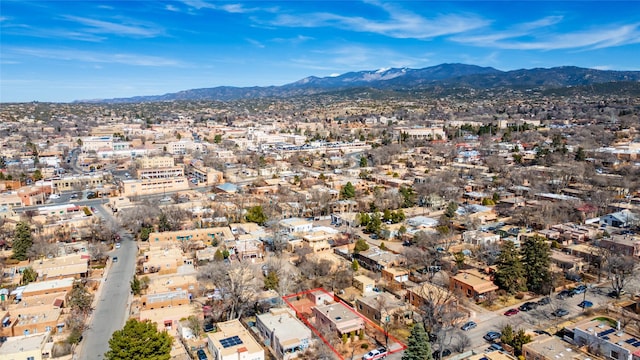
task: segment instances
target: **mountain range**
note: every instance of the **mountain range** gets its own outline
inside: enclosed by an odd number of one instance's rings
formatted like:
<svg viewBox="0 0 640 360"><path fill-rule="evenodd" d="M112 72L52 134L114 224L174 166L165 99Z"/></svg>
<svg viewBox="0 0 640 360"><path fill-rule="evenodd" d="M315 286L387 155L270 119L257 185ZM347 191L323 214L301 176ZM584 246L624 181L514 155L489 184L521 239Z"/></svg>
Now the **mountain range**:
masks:
<svg viewBox="0 0 640 360"><path fill-rule="evenodd" d="M283 98L359 88L400 91L415 90L423 90L436 87L444 88L503 89L537 89L546 90L556 88L576 87L607 83L629 83L635 88L640 86L640 71L621 71L601 70L568 66L549 68L538 68L503 71L490 67L462 64L442 64L435 66L418 69L404 68L394 68L366 71L350 72L338 76L322 77L311 76L292 83L279 86L257 87L234 87L224 86L187 90L161 95L99 100L92 100L89 102L121 103L187 100L212 100L225 101L255 98Z"/></svg>

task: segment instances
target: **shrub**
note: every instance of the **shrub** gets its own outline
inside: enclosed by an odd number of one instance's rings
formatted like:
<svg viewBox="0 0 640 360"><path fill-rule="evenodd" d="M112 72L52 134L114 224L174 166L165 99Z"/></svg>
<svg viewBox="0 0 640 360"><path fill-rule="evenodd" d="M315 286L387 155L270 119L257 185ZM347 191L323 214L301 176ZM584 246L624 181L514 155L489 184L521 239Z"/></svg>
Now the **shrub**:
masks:
<svg viewBox="0 0 640 360"><path fill-rule="evenodd" d="M365 343L363 343L360 347L365 350L369 348L369 344Z"/></svg>
<svg viewBox="0 0 640 360"><path fill-rule="evenodd" d="M524 298L525 294L522 292L520 292L516 294L515 297L516 299L521 300Z"/></svg>

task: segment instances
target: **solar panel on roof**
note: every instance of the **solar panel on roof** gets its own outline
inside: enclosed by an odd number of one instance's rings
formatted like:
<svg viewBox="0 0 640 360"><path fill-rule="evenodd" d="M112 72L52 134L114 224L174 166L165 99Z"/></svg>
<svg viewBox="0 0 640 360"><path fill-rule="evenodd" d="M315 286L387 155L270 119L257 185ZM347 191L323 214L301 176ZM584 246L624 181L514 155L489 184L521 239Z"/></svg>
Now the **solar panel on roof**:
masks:
<svg viewBox="0 0 640 360"><path fill-rule="evenodd" d="M243 343L241 339L237 336L232 336L232 337L221 339L220 342L224 349L225 348L226 348L242 344Z"/></svg>
<svg viewBox="0 0 640 360"><path fill-rule="evenodd" d="M598 337L602 337L610 334L616 331L615 329L609 329L604 331L603 331L599 333L598 332Z"/></svg>
<svg viewBox="0 0 640 360"><path fill-rule="evenodd" d="M602 339L605 340L609 340L611 339L607 336L603 336Z"/></svg>
<svg viewBox="0 0 640 360"><path fill-rule="evenodd" d="M640 347L640 341L638 341L634 343L633 346L636 347Z"/></svg>
<svg viewBox="0 0 640 360"><path fill-rule="evenodd" d="M632 344L638 341L638 340L634 338L630 338L630 339L625 340L625 343L630 344Z"/></svg>

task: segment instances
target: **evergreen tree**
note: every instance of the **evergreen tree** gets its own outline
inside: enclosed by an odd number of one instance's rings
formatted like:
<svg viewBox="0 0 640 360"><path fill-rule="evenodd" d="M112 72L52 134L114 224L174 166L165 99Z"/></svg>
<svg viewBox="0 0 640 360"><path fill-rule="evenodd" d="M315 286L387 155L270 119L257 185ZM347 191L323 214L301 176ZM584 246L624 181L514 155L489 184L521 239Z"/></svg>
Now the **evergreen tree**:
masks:
<svg viewBox="0 0 640 360"><path fill-rule="evenodd" d="M259 206L254 206L248 209L245 217L248 222L251 222L256 223L260 225L264 225L268 219L262 207L263 206L257 205Z"/></svg>
<svg viewBox="0 0 640 360"><path fill-rule="evenodd" d="M366 167L368 166L368 162L366 157L365 156L361 156L363 157L360 157L359 164L360 167Z"/></svg>
<svg viewBox="0 0 640 360"><path fill-rule="evenodd" d="M360 238L360 239L357 240L354 247L354 252L357 253L368 250L369 248L369 246L365 240Z"/></svg>
<svg viewBox="0 0 640 360"><path fill-rule="evenodd" d="M496 262L497 269L494 278L494 282L501 288L511 293L524 290L525 288L524 284L526 280L524 270L518 253L513 242L505 240L501 246L501 250Z"/></svg>
<svg viewBox="0 0 640 360"><path fill-rule="evenodd" d="M32 174L33 180L38 181L43 179L43 177L42 173L40 169L36 169L33 174L33 176Z"/></svg>
<svg viewBox="0 0 640 360"><path fill-rule="evenodd" d="M221 250L219 249L217 249L214 255L214 261L222 261L224 260L224 256Z"/></svg>
<svg viewBox="0 0 640 360"><path fill-rule="evenodd" d="M444 214L447 218L451 219L455 217L458 206L455 202L450 202L447 206L447 207Z"/></svg>
<svg viewBox="0 0 640 360"><path fill-rule="evenodd" d="M413 327L410 335L407 341L407 346L401 359L404 360L433 360L430 341L427 334L422 324L418 322Z"/></svg>
<svg viewBox="0 0 640 360"><path fill-rule="evenodd" d="M144 321L139 321L135 319L129 319L122 330L116 330L109 341L110 350L105 355L105 359L110 360L170 360L171 345L173 340L169 334L165 331L159 332L156 324L148 320Z"/></svg>
<svg viewBox="0 0 640 360"><path fill-rule="evenodd" d="M527 285L527 289L538 294L548 294L552 286L551 282L550 259L550 250L549 246L543 238L538 236L527 237L522 246L521 252L522 256L522 263L525 270Z"/></svg>
<svg viewBox="0 0 640 360"><path fill-rule="evenodd" d="M140 281L136 275L134 275L134 276L130 283L131 290L134 295L140 295L141 291L141 285Z"/></svg>
<svg viewBox="0 0 640 360"><path fill-rule="evenodd" d="M351 182L347 182L347 184L343 186L340 192L340 197L343 199L351 199L355 197L355 188Z"/></svg>
<svg viewBox="0 0 640 360"><path fill-rule="evenodd" d="M400 187L399 192L401 195L403 200L401 206L404 208L409 208L414 206L415 205L416 195L412 187Z"/></svg>
<svg viewBox="0 0 640 360"><path fill-rule="evenodd" d="M31 267L26 267L22 272L21 286L22 285L26 285L37 280L38 276L38 273Z"/></svg>
<svg viewBox="0 0 640 360"><path fill-rule="evenodd" d="M274 270L270 270L267 274L267 275L264 279L264 288L267 290L275 290L278 288L279 284L279 279L277 274Z"/></svg>
<svg viewBox="0 0 640 360"><path fill-rule="evenodd" d="M359 263L356 258L352 262L351 267L354 272L357 272L359 269Z"/></svg>
<svg viewBox="0 0 640 360"><path fill-rule="evenodd" d="M171 226L168 219L166 214L165 213L161 213L159 217L158 224L158 231L160 232L169 231L171 230Z"/></svg>
<svg viewBox="0 0 640 360"><path fill-rule="evenodd" d="M584 150L582 147L578 147L578 148L575 155L575 160L578 161L585 161L586 157L586 155Z"/></svg>
<svg viewBox="0 0 640 360"><path fill-rule="evenodd" d="M14 238L12 246L13 254L13 258L14 258L20 261L23 261L27 259L27 252L31 247L33 242L32 237L30 225L26 222L22 221L17 223L14 233Z"/></svg>

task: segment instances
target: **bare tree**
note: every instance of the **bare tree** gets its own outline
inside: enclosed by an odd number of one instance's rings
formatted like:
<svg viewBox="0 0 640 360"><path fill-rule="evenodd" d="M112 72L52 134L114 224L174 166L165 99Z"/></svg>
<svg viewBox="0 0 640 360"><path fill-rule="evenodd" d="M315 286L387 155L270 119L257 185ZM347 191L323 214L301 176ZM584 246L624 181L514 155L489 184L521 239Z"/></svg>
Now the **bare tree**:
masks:
<svg viewBox="0 0 640 360"><path fill-rule="evenodd" d="M635 263L632 257L628 256L624 256L613 252L610 257L607 259L606 266L611 281L612 289L617 297L619 298L623 289L633 277Z"/></svg>
<svg viewBox="0 0 640 360"><path fill-rule="evenodd" d="M219 289L222 297L222 303L227 314L227 319L233 319L240 318L249 309L255 305L257 290L261 287L257 282L256 273L248 262L233 262L229 264L212 263L200 268L198 276L201 281L207 282Z"/></svg>

